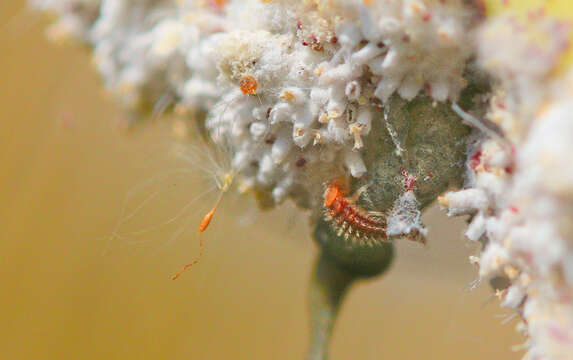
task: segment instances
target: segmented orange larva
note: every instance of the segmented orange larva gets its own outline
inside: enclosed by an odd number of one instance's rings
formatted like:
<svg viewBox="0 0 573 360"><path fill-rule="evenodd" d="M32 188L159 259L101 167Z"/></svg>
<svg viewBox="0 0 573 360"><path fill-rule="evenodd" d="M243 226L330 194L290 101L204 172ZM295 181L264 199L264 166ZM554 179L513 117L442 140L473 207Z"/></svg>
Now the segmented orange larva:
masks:
<svg viewBox="0 0 573 360"><path fill-rule="evenodd" d="M357 241L361 244L374 245L374 243L387 240L386 231L386 222L384 214L365 210L355 204L359 194L364 189L360 189L353 197L345 197L345 193L339 185L335 184L329 184L324 194L325 218L337 232L338 237L344 234L346 240L350 239L354 245Z"/></svg>

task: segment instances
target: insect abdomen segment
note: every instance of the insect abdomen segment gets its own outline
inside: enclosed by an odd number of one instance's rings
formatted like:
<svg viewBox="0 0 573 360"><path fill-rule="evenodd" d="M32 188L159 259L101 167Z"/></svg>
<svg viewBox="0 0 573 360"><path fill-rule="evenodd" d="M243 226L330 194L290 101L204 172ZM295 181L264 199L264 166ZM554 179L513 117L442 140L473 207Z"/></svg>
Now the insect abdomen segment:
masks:
<svg viewBox="0 0 573 360"><path fill-rule="evenodd" d="M386 241L386 223L384 218L371 216L367 211L354 204L354 199L346 198L344 193L338 185L332 184L327 187L324 197L324 205L326 209L325 218L337 232L338 236L344 235L345 239L352 241L352 244L358 243L372 246L375 242Z"/></svg>

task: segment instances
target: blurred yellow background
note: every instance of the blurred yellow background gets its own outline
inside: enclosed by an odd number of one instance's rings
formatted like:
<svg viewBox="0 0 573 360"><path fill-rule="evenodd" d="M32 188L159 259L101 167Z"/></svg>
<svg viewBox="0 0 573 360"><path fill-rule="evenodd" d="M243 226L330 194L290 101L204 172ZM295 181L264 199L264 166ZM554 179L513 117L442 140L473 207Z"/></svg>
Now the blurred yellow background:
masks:
<svg viewBox="0 0 573 360"><path fill-rule="evenodd" d="M0 240L0 359L303 359L307 344L307 285L316 251L305 216L289 205L265 214L257 210L249 199L227 196L205 235L206 251L201 263L173 282L169 277L199 252L195 231L202 214L213 204L216 192L190 204L188 213L176 217L209 183L180 170L194 170L190 165L172 156L169 124L159 120L127 135L120 130L128 115L103 96L101 80L90 65L89 51L81 47L57 47L45 41L43 17L28 12L22 1L1 1L0 10ZM425 215L431 234L427 248L400 243L395 264L386 277L356 286L345 301L331 347L332 359L520 359L520 354L509 349L523 340L514 330L515 320L503 325L501 320L510 313L498 307L486 283L472 291L468 290L477 273L466 260L476 249L462 238L463 220L450 220L434 209ZM144 206L120 226L116 228L127 198L126 213Z"/></svg>

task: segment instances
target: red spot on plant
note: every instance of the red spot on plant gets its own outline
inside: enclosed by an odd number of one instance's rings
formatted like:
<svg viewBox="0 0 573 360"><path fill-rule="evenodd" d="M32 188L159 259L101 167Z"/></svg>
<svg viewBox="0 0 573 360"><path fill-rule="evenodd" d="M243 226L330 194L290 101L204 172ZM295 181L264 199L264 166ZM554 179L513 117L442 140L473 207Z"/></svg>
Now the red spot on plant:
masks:
<svg viewBox="0 0 573 360"><path fill-rule="evenodd" d="M479 150L470 157L469 166L474 170L479 166L481 162L481 158L482 154L481 150Z"/></svg>
<svg viewBox="0 0 573 360"><path fill-rule="evenodd" d="M423 87L427 95L431 96L432 92L432 89L431 84L427 83L426 84L425 82Z"/></svg>
<svg viewBox="0 0 573 360"><path fill-rule="evenodd" d="M405 169L401 168L401 173L404 178L404 187L406 191L411 191L414 189L415 183L417 179L413 176L407 173L407 172Z"/></svg>
<svg viewBox="0 0 573 360"><path fill-rule="evenodd" d="M512 146L511 149L511 157L510 164L507 166L506 166L504 170L509 174L511 174L514 172L515 168L515 147Z"/></svg>

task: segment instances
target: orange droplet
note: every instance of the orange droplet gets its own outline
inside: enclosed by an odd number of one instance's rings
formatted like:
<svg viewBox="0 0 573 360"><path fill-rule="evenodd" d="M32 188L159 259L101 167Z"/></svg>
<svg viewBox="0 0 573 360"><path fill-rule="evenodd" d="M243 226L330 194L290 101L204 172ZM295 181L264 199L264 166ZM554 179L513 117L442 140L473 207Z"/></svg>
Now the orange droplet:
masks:
<svg viewBox="0 0 573 360"><path fill-rule="evenodd" d="M251 95L256 94L258 84L256 80L253 76L248 75L244 75L246 76L243 76L240 82L240 86L241 90L244 94L248 94Z"/></svg>

